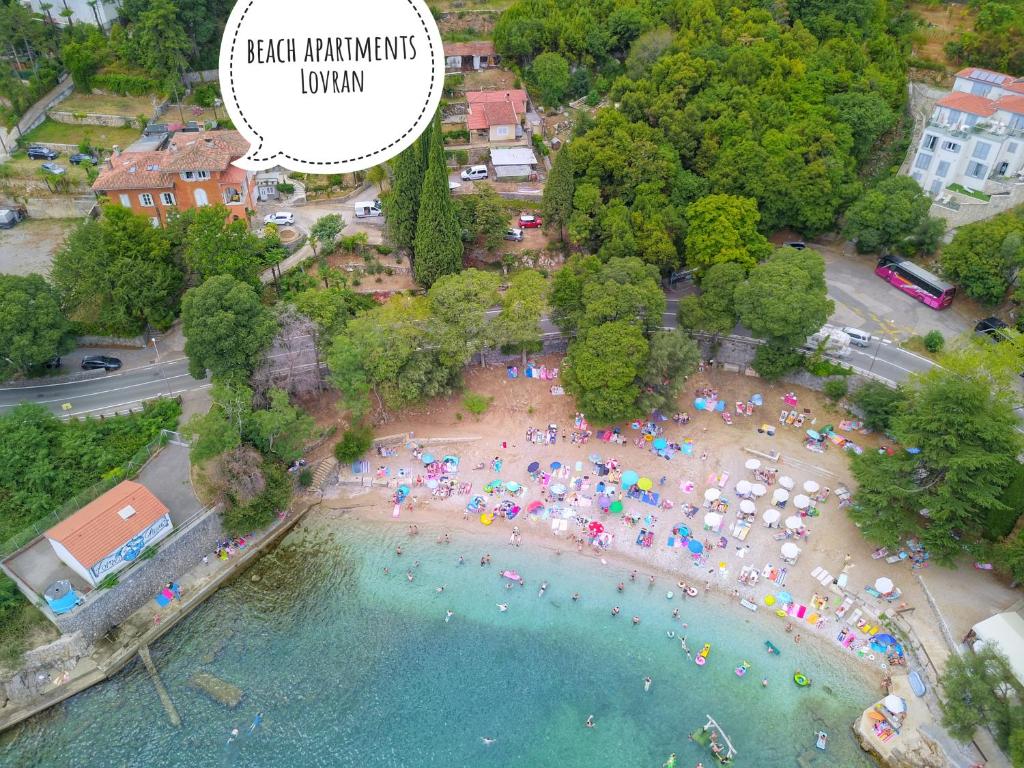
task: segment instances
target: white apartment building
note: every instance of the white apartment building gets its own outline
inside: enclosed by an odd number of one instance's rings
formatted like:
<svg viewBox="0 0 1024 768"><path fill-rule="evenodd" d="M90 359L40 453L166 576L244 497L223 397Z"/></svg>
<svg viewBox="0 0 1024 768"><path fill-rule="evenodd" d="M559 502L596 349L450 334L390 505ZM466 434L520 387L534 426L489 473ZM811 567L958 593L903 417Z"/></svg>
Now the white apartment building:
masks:
<svg viewBox="0 0 1024 768"><path fill-rule="evenodd" d="M112 0L97 0L91 6L89 0L51 0L49 14L55 24L63 26L68 23L67 17L60 15L61 11L67 10L71 12L70 18L72 22L92 25L108 29L119 17L118 4ZM47 0L28 0L22 4L26 4L31 10L45 17L47 12L41 7Z"/></svg>
<svg viewBox="0 0 1024 768"><path fill-rule="evenodd" d="M1007 191L1024 173L1024 79L974 67L958 71L952 92L939 100L925 128L908 172L932 198L937 198L951 184L990 194Z"/></svg>

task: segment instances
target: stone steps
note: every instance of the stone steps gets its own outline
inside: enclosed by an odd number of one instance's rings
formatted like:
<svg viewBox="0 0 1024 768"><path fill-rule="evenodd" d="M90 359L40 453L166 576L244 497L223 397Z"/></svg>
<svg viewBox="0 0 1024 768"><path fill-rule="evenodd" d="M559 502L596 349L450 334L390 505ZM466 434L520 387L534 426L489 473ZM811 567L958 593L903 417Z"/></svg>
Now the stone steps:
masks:
<svg viewBox="0 0 1024 768"><path fill-rule="evenodd" d="M316 469L313 476L313 487L320 488L334 471L338 466L338 461L334 456L330 456L321 460Z"/></svg>

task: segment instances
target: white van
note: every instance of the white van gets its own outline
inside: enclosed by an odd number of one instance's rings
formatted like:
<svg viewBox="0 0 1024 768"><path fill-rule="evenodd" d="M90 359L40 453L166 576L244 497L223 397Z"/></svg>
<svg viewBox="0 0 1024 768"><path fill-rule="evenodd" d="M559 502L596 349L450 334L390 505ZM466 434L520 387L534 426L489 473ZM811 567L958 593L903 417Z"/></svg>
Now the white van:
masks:
<svg viewBox="0 0 1024 768"><path fill-rule="evenodd" d="M360 201L354 203L355 216L359 218L376 217L383 216L383 212L380 199L371 201Z"/></svg>
<svg viewBox="0 0 1024 768"><path fill-rule="evenodd" d="M868 332L858 329L850 327L843 327L841 330L850 337L850 343L856 346L863 347L869 347L873 337Z"/></svg>
<svg viewBox="0 0 1024 768"><path fill-rule="evenodd" d="M486 165L473 165L461 172L461 178L464 180L479 180L488 178L488 171Z"/></svg>

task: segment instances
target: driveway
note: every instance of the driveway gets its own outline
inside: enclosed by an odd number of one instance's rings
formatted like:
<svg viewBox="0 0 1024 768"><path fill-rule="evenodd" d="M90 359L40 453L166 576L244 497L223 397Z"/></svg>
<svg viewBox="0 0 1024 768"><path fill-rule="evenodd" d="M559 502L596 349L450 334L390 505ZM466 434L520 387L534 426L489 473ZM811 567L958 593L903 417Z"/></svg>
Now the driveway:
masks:
<svg viewBox="0 0 1024 768"><path fill-rule="evenodd" d="M73 227L78 223L78 219L27 219L10 229L0 230L0 273L20 275L35 273L45 275L49 273L54 253L58 250Z"/></svg>

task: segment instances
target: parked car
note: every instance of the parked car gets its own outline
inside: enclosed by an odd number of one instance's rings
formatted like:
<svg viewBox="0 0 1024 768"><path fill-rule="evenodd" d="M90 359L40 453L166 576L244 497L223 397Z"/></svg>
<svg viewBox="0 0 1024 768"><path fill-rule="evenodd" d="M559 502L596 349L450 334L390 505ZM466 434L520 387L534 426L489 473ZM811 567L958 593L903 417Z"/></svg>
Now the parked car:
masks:
<svg viewBox="0 0 1024 768"><path fill-rule="evenodd" d="M519 228L508 228L504 236L505 240L518 242L523 240L524 236L523 230Z"/></svg>
<svg viewBox="0 0 1024 768"><path fill-rule="evenodd" d="M979 321L975 327L975 333L986 337L993 341L998 342L1006 340L1009 336L1004 332L1008 327L1007 323L996 317L992 316Z"/></svg>
<svg viewBox="0 0 1024 768"><path fill-rule="evenodd" d="M72 164L77 165L84 163L92 165L96 165L99 163L99 159L94 155L90 153L77 153L70 156L69 160Z"/></svg>
<svg viewBox="0 0 1024 768"><path fill-rule="evenodd" d="M46 162L41 165L42 169L53 175L62 175L66 172L64 167L52 162Z"/></svg>
<svg viewBox="0 0 1024 768"><path fill-rule="evenodd" d="M30 159L40 159L51 160L56 159L60 153L47 147L33 145L28 148L27 154Z"/></svg>
<svg viewBox="0 0 1024 768"><path fill-rule="evenodd" d="M475 165L463 170L460 175L462 180L480 180L488 178L488 171L486 165Z"/></svg>
<svg viewBox="0 0 1024 768"><path fill-rule="evenodd" d="M12 228L24 218L22 211L18 209L8 209L0 209L0 229L8 229Z"/></svg>
<svg viewBox="0 0 1024 768"><path fill-rule="evenodd" d="M844 327L840 329L850 337L850 343L856 346L863 347L869 347L873 338L871 334L863 330L851 327Z"/></svg>
<svg viewBox="0 0 1024 768"><path fill-rule="evenodd" d="M95 355L93 356L87 356L82 359L81 366L82 370L89 370L102 369L107 371L120 369L122 365L121 359L103 355Z"/></svg>
<svg viewBox="0 0 1024 768"><path fill-rule="evenodd" d="M806 248L806 243L802 241L789 241L783 243L783 246L786 247L792 248L796 250L802 250Z"/></svg>
<svg viewBox="0 0 1024 768"><path fill-rule="evenodd" d="M264 224L274 224L280 226L289 225L293 225L295 221L294 213L286 212L277 212L272 214L267 215L264 219Z"/></svg>
<svg viewBox="0 0 1024 768"><path fill-rule="evenodd" d="M519 227L524 228L538 228L542 226L542 218L538 215L527 213L522 213L519 217Z"/></svg>

